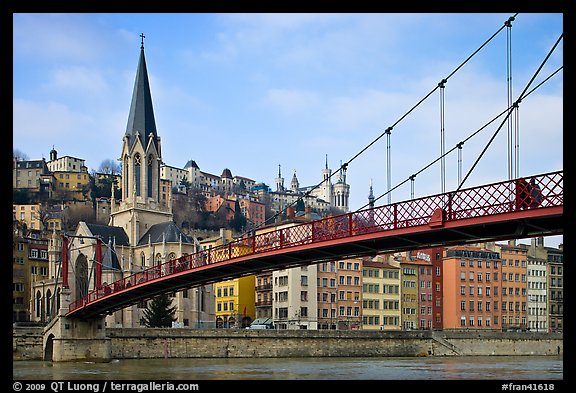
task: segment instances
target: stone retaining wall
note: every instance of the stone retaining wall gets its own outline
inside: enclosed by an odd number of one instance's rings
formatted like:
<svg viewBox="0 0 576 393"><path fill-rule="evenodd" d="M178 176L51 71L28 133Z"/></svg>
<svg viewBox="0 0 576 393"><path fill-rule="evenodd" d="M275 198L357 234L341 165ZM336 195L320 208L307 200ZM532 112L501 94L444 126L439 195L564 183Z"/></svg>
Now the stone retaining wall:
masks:
<svg viewBox="0 0 576 393"><path fill-rule="evenodd" d="M384 331L257 330L237 329L187 329L107 328L106 335L111 341L112 358L120 359L139 358L203 358L288 357L357 357L396 356L455 356L478 355L552 355L563 354L563 343L562 334L514 332ZM42 360L42 351L41 329L36 339L33 332L14 328L13 347L13 360Z"/></svg>

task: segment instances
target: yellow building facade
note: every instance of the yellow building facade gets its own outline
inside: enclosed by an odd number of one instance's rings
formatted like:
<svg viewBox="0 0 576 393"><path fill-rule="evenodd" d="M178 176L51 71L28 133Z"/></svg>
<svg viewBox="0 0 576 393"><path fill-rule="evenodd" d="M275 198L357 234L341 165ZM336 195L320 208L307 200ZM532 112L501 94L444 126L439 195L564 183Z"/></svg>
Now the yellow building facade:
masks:
<svg viewBox="0 0 576 393"><path fill-rule="evenodd" d="M248 327L255 318L255 275L251 275L236 279L215 283L214 287L216 299L216 328L243 328Z"/></svg>

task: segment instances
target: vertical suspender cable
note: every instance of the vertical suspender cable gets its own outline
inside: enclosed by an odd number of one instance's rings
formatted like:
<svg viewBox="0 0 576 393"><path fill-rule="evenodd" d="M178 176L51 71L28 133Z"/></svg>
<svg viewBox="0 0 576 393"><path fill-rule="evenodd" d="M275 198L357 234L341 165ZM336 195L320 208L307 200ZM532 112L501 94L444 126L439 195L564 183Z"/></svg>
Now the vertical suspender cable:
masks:
<svg viewBox="0 0 576 393"><path fill-rule="evenodd" d="M391 205L391 159L390 138L392 128L388 127L385 132L387 137L387 203Z"/></svg>
<svg viewBox="0 0 576 393"><path fill-rule="evenodd" d="M514 109L515 113L514 113L515 137L515 174L514 178L520 177L520 167L519 169L520 161L520 138L519 115L519 107L517 104Z"/></svg>
<svg viewBox="0 0 576 393"><path fill-rule="evenodd" d="M444 194L445 192L445 135L444 112L444 95L446 79L443 79L438 85L440 93L440 121L441 125L440 134L441 139L440 143L440 147L441 153L440 151L441 161L441 193Z"/></svg>
<svg viewBox="0 0 576 393"><path fill-rule="evenodd" d="M458 152L458 184L460 184L462 180L462 147L464 142L460 142L457 144Z"/></svg>
<svg viewBox="0 0 576 393"><path fill-rule="evenodd" d="M511 16L505 23L507 30L506 60L507 64L506 66L507 100L508 108L511 108L513 104L512 77L512 61L511 57L512 53L511 46L511 32L512 22L515 16ZM514 131L514 120L512 116L509 116L507 120L508 138L508 178L510 180L516 177L515 169L514 148L514 142L515 138Z"/></svg>

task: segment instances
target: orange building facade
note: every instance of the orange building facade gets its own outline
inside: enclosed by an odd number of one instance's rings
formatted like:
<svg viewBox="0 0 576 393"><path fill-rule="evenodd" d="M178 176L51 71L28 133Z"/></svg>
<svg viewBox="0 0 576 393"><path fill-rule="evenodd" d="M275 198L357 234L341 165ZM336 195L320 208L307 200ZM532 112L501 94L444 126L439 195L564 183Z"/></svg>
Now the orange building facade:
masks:
<svg viewBox="0 0 576 393"><path fill-rule="evenodd" d="M502 281L501 324L503 329L524 330L528 327L527 319L528 315L527 304L528 299L527 294L527 257L528 251L527 247L517 247L514 241L510 241L507 245L500 245L500 252L502 260Z"/></svg>
<svg viewBox="0 0 576 393"><path fill-rule="evenodd" d="M501 308L502 265L499 253L477 247L460 246L446 249L443 264L443 329L464 329L501 330Z"/></svg>

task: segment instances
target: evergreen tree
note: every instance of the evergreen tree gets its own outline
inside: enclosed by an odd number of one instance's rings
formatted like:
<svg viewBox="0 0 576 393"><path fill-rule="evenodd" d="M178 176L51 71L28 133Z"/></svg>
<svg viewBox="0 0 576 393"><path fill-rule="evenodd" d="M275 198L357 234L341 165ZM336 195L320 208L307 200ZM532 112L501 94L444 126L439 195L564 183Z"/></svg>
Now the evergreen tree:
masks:
<svg viewBox="0 0 576 393"><path fill-rule="evenodd" d="M173 322L177 319L175 316L176 310L176 306L171 306L171 300L166 293L157 296L149 303L147 308L143 312L143 316L142 320L145 326L150 328L161 327L171 327Z"/></svg>

